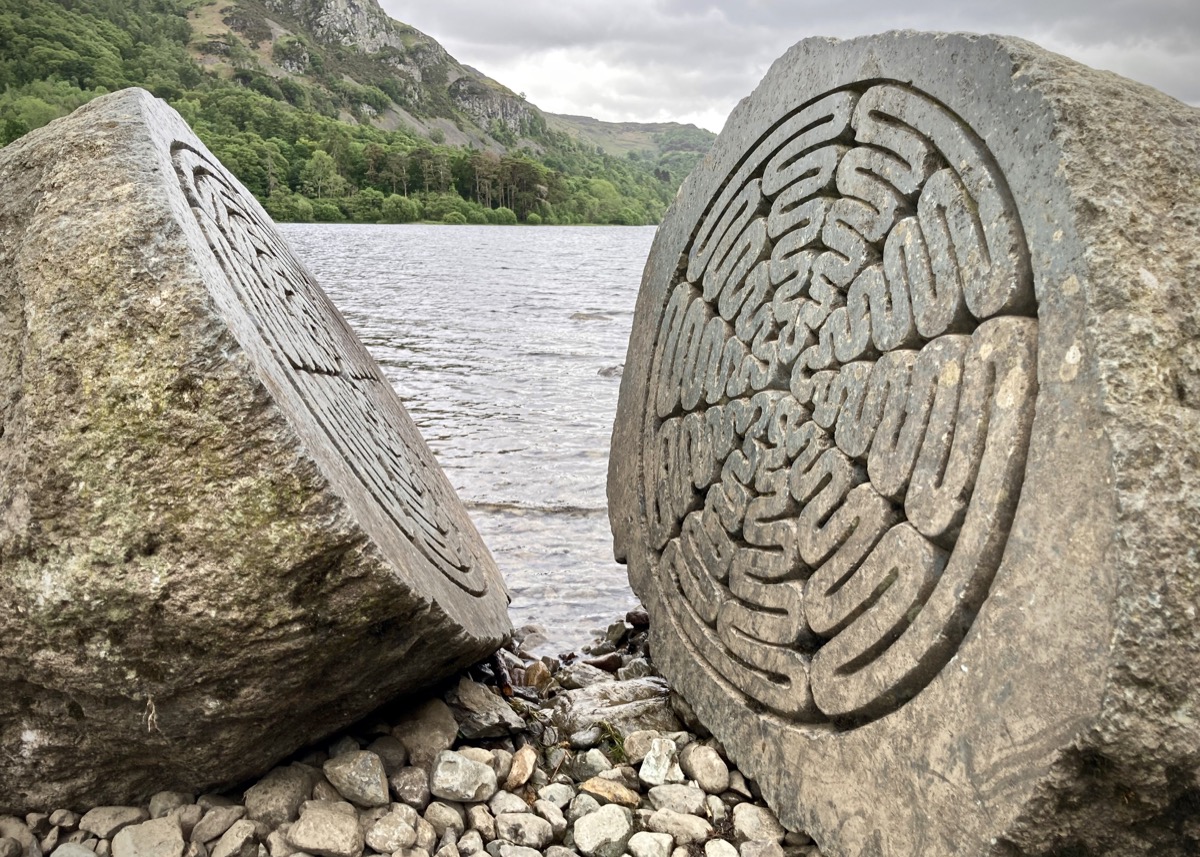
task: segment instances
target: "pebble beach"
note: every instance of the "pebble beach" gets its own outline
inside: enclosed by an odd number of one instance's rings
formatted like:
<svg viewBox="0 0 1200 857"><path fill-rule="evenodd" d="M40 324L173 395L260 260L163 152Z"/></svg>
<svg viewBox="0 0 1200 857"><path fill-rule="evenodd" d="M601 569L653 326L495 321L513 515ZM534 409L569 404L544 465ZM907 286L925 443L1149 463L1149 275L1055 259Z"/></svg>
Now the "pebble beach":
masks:
<svg viewBox="0 0 1200 857"><path fill-rule="evenodd" d="M351 726L322 745L304 750L255 781L219 792L153 794L144 805L56 808L19 817L0 817L0 857L438 857L820 857L820 850L804 832L786 830L760 798L756 785L731 764L721 744L699 724L685 701L656 673L647 645L648 617L637 608L580 651L551 656L533 654L545 635L536 625L519 629L505 649L447 681L438 691Z"/></svg>

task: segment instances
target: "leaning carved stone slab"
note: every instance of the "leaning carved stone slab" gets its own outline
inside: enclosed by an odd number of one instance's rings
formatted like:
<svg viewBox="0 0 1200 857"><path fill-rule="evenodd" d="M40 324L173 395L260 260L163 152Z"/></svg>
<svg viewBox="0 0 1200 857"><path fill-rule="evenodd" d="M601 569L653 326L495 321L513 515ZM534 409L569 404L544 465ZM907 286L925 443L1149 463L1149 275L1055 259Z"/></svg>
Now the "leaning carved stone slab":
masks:
<svg viewBox="0 0 1200 857"><path fill-rule="evenodd" d="M812 39L795 46L730 118L712 153L689 179L657 235L639 297L614 434L609 494L616 549L653 618L655 660L790 825L809 830L827 855L1183 854L1200 845L1200 624L1200 140L1200 113L1157 92L1010 39L896 33L846 42Z"/></svg>
<svg viewBox="0 0 1200 857"><path fill-rule="evenodd" d="M0 807L22 809L132 802L158 789L188 789L248 778L296 748L356 719L393 695L425 685L493 650L509 630L504 583L451 488L381 371L254 201L170 109L141 90L107 96L0 151L0 670Z"/></svg>

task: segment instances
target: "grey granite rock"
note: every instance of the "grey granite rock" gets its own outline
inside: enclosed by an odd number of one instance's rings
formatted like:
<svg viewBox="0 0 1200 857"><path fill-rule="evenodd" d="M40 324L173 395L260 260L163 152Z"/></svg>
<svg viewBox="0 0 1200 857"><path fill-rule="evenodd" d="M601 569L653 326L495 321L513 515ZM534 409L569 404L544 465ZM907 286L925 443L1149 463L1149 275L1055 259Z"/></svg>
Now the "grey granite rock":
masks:
<svg viewBox="0 0 1200 857"><path fill-rule="evenodd" d="M36 808L130 802L162 789L197 789L251 778L300 747L361 717L387 699L445 676L493 651L510 630L505 585L456 496L382 372L253 199L168 106L140 89L97 97L72 115L26 136L0 151L0 400L0 477L6 504L0 520L0 602L0 739L0 805ZM27 666L37 658L38 680L30 684Z"/></svg>
<svg viewBox="0 0 1200 857"><path fill-rule="evenodd" d="M254 857L258 852L258 841L255 823L245 818L234 823L209 849L209 857ZM116 852L117 840L114 840L114 857L119 857Z"/></svg>
<svg viewBox="0 0 1200 857"><path fill-rule="evenodd" d="M189 838L191 842L207 843L219 838L237 821L245 816L247 810L242 806L218 806L210 808L193 827Z"/></svg>
<svg viewBox="0 0 1200 857"><path fill-rule="evenodd" d="M670 857L674 840L669 834L646 831L641 831L632 835L627 844L628 853L633 857Z"/></svg>
<svg viewBox="0 0 1200 857"><path fill-rule="evenodd" d="M296 819L301 805L311 797L313 782L309 770L297 765L274 769L246 791L243 798L247 818L256 821L261 821L273 827Z"/></svg>
<svg viewBox="0 0 1200 857"><path fill-rule="evenodd" d="M401 740L391 735L385 735L377 738L368 745L367 750L376 754L380 758L389 777L407 765L408 759L408 752Z"/></svg>
<svg viewBox="0 0 1200 857"><path fill-rule="evenodd" d="M650 748L644 757L638 770L638 775L641 782L648 787L658 786L670 783L683 783L685 778L677 760L677 748L674 742L665 738L652 740Z"/></svg>
<svg viewBox="0 0 1200 857"><path fill-rule="evenodd" d="M645 730L671 731L679 728L679 723L669 705L669 691L665 682L658 676L627 681L608 681L569 691L557 696L552 715L553 723L566 735L604 722L621 734Z"/></svg>
<svg viewBox="0 0 1200 857"><path fill-rule="evenodd" d="M704 853L705 857L739 857L739 853L738 848L726 840L718 838L714 838L704 842Z"/></svg>
<svg viewBox="0 0 1200 857"><path fill-rule="evenodd" d="M159 818L123 827L112 839L112 857L182 857L184 850L184 842L178 823L168 818ZM213 857L238 857L238 855L224 854L218 855L214 852Z"/></svg>
<svg viewBox="0 0 1200 857"><path fill-rule="evenodd" d="M481 684L464 677L447 696L447 700L455 714L459 725L459 733L467 740L491 737L498 737L521 731L524 727L524 722L504 699Z"/></svg>
<svg viewBox="0 0 1200 857"><path fill-rule="evenodd" d="M403 742L409 753L409 764L428 771L439 752L452 748L458 733L458 724L451 709L444 701L438 698L433 698L409 712L394 726L392 734Z"/></svg>
<svg viewBox="0 0 1200 857"><path fill-rule="evenodd" d="M527 812L525 813L502 813L496 817L496 831L498 839L503 839L518 845L540 849L551 843L554 837L551 825L547 820L537 815Z"/></svg>
<svg viewBox="0 0 1200 857"><path fill-rule="evenodd" d="M696 781L700 788L709 794L719 794L727 790L729 786L730 773L727 764L713 748L700 744L689 744L679 752L679 764L685 776Z"/></svg>
<svg viewBox="0 0 1200 857"><path fill-rule="evenodd" d="M472 760L459 753L447 750L440 752L434 761L430 777L430 791L434 796L449 800L467 802L485 802L497 793L497 778L494 769L488 764Z"/></svg>
<svg viewBox="0 0 1200 857"><path fill-rule="evenodd" d="M772 811L768 808L746 803L735 805L732 810L734 833L739 843L747 841L771 841L782 843L786 832Z"/></svg>
<svg viewBox="0 0 1200 857"><path fill-rule="evenodd" d="M59 857L95 857L95 852L83 844L68 842L60 845L53 853ZM1 854L3 849L0 849Z"/></svg>
<svg viewBox="0 0 1200 857"><path fill-rule="evenodd" d="M87 811L80 820L79 828L94 834L100 839L112 839L119 830L130 825L141 823L149 818L149 814L145 808L130 806L98 806Z"/></svg>
<svg viewBox="0 0 1200 857"><path fill-rule="evenodd" d="M174 810L189 805L193 805L194 795L189 793L170 791L162 791L156 793L149 798L148 809L151 819L160 818L166 816ZM58 823L66 820L58 813L52 813L49 821L56 826L74 827L78 822L77 818L73 823L62 824ZM57 816L60 822L54 821Z"/></svg>
<svg viewBox="0 0 1200 857"><path fill-rule="evenodd" d="M390 854L402 848L411 847L416 843L417 835L414 825L399 812L391 812L377 820L365 833L365 844L380 854Z"/></svg>
<svg viewBox="0 0 1200 857"><path fill-rule="evenodd" d="M486 806L478 805L471 805L466 808L466 826L469 831L477 831L485 843L490 842L496 838L495 818Z"/></svg>
<svg viewBox="0 0 1200 857"><path fill-rule="evenodd" d="M658 809L650 816L647 826L650 831L669 834L677 844L701 843L713 834L713 828L705 819L692 815L679 813L669 809Z"/></svg>
<svg viewBox="0 0 1200 857"><path fill-rule="evenodd" d="M389 801L389 787L385 770L381 759L372 752L360 750L345 753L330 759L323 764L323 773L343 798L360 807L373 807L386 805Z"/></svg>
<svg viewBox="0 0 1200 857"><path fill-rule="evenodd" d="M650 804L656 809L670 809L680 813L689 814L700 816L705 814L706 809L705 793L700 789L691 785L679 784L666 784L652 787L647 794Z"/></svg>
<svg viewBox="0 0 1200 857"><path fill-rule="evenodd" d="M298 850L317 857L360 857L363 851L364 840L357 817L350 805L324 801L308 801L302 807L299 818L287 831L287 841Z"/></svg>
<svg viewBox="0 0 1200 857"><path fill-rule="evenodd" d="M1092 853L1181 857L1200 845L1186 812L1200 760L1200 658L1194 607L1200 600L1200 314L1200 112L1141 85L1081 66L1018 39L902 32L846 41L807 39L790 50L731 116L714 148L687 181L657 234L639 295L612 443L608 499L616 550L650 615L654 661L789 826L808 831L829 856Z"/></svg>
<svg viewBox="0 0 1200 857"><path fill-rule="evenodd" d="M389 792L398 800L419 810L423 810L428 804L431 798L429 787L429 774L427 770L417 767L403 767L388 778Z"/></svg>
<svg viewBox="0 0 1200 857"><path fill-rule="evenodd" d="M626 844L634 833L632 814L629 809L613 804L608 804L593 812L578 819L573 828L575 847L586 857L619 857L624 852Z"/></svg>
<svg viewBox="0 0 1200 857"><path fill-rule="evenodd" d="M566 807L575 796L576 792L571 785L563 783L552 783L540 788L537 792L539 799L550 802L561 809Z"/></svg>
<svg viewBox="0 0 1200 857"><path fill-rule="evenodd" d="M550 825L552 833L552 840L556 841L561 840L568 827L568 823L561 808L550 801L540 799L534 802L533 810Z"/></svg>
<svg viewBox="0 0 1200 857"><path fill-rule="evenodd" d="M439 801L434 801L426 808L423 818L432 828L438 838L444 836L447 831L451 831L457 836L465 830L465 814L463 808L455 802Z"/></svg>

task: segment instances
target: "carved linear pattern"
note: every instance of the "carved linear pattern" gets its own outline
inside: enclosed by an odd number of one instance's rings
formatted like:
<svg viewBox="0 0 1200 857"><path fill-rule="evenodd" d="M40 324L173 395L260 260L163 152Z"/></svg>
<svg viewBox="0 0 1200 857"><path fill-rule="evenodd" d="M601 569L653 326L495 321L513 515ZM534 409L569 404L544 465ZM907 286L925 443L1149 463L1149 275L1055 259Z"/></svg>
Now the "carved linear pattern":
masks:
<svg viewBox="0 0 1200 857"><path fill-rule="evenodd" d="M1002 176L984 145L947 109L908 86L882 84L831 93L790 115L752 149L703 216L666 301L653 356L642 450L645 524L675 621L695 649L734 687L775 712L799 721L857 725L896 709L927 685L955 653L992 585L1019 497L1036 392L1037 323L1028 255L1020 222Z"/></svg>
<svg viewBox="0 0 1200 857"><path fill-rule="evenodd" d="M348 325L280 237L260 207L245 195L220 164L182 142L172 147L176 170L189 204L232 289L311 413L358 481L411 544L452 582L472 595L483 596L488 582L460 531L445 510L458 501L432 470L437 466L423 449L423 443L399 402Z"/></svg>

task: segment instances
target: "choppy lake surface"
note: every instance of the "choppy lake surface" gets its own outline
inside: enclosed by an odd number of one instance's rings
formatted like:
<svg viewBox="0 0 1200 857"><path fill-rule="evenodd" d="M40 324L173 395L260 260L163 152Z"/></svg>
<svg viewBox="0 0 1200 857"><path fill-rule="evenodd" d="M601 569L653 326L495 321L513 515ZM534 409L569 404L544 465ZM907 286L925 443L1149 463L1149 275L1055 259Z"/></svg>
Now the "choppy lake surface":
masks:
<svg viewBox="0 0 1200 857"><path fill-rule="evenodd" d="M541 227L285 224L280 229L378 361L445 469L503 572L511 592L513 625L543 624L550 638L543 651L565 651L589 641L592 632L636 604L622 567L613 562L605 494L610 433L638 287L654 227Z"/></svg>

